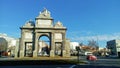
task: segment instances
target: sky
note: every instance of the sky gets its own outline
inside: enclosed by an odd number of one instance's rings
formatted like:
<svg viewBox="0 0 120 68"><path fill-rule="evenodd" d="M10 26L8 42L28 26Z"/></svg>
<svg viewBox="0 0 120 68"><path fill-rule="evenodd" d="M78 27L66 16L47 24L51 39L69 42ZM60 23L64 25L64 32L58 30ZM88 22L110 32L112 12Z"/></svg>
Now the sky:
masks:
<svg viewBox="0 0 120 68"><path fill-rule="evenodd" d="M66 28L67 26L67 30L66 37L71 40L69 41L77 42L81 43L88 44L88 41L93 39L97 41L100 47L106 47L106 42L110 40L116 39L120 39L120 0L0 0L0 33L4 33L11 37L20 38L21 33L20 32L20 27L24 25L27 22L25 21L31 20L35 21L35 18L40 14L38 13L44 9L42 8L44 8L48 9L51 13L51 15L54 19L54 23L58 22L56 21L61 21Z"/></svg>

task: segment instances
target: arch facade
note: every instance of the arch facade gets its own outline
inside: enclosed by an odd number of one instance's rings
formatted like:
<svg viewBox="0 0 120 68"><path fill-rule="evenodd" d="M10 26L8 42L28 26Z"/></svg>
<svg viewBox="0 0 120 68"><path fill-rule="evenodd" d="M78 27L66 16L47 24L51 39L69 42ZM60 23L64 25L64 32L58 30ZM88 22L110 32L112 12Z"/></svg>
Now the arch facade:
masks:
<svg viewBox="0 0 120 68"><path fill-rule="evenodd" d="M27 50L26 46L31 46L31 49L30 56L34 57L38 57L38 48L39 38L42 36L47 36L49 38L50 42L50 47L51 45L50 51L50 55L48 56L53 57L55 57L57 49L56 47L59 45L61 45L61 56L64 57L70 57L70 46L69 48L70 41L66 39L66 34L67 28L63 26L64 25L60 22L57 22L54 26L53 21L54 19L51 17L50 12L46 9L45 9L38 15L39 16L35 18L35 25L34 22L30 20L30 21L27 22L24 26L20 27L21 31L21 35L19 48L18 57L25 57L26 55L26 50L27 52L26 48Z"/></svg>

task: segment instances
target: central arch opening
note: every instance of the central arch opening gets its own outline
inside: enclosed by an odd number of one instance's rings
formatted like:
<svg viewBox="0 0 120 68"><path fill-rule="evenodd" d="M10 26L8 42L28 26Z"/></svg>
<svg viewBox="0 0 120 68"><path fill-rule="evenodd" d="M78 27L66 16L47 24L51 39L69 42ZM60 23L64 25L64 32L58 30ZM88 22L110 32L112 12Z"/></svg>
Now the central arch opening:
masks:
<svg viewBox="0 0 120 68"><path fill-rule="evenodd" d="M38 56L49 56L50 55L50 51L51 47L50 44L50 40L48 36L44 35L42 35L41 37L40 35L38 42L39 40L38 47Z"/></svg>

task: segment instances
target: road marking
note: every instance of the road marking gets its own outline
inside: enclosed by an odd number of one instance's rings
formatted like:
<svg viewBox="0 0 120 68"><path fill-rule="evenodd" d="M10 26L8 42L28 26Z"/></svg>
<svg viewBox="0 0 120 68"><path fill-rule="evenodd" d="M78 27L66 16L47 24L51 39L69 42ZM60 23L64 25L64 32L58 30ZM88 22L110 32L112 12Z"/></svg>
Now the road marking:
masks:
<svg viewBox="0 0 120 68"><path fill-rule="evenodd" d="M68 68L73 68L77 65L73 65Z"/></svg>

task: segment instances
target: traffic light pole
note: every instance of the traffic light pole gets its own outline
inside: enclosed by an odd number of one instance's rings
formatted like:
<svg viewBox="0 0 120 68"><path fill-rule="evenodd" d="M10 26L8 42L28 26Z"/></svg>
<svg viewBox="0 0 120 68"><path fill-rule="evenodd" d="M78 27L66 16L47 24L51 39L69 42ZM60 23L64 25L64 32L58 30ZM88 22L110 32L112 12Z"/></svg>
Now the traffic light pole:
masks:
<svg viewBox="0 0 120 68"><path fill-rule="evenodd" d="M76 49L78 52L78 56L77 54L78 60L77 58L79 64L80 56L79 55L80 49L79 45L78 47L77 45Z"/></svg>
<svg viewBox="0 0 120 68"><path fill-rule="evenodd" d="M79 53L79 49L78 52L78 60L77 58L78 62L79 63L80 58Z"/></svg>

